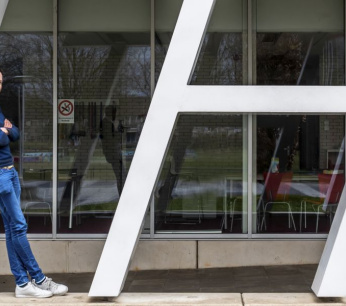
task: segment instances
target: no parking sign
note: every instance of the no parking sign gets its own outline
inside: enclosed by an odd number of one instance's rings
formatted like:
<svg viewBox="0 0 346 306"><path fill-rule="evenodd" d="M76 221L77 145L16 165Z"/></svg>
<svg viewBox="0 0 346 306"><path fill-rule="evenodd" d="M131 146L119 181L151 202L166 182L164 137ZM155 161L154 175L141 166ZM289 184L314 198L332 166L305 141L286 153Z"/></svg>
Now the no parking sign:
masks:
<svg viewBox="0 0 346 306"><path fill-rule="evenodd" d="M58 101L58 123L74 123L74 99L61 99L59 100Z"/></svg>

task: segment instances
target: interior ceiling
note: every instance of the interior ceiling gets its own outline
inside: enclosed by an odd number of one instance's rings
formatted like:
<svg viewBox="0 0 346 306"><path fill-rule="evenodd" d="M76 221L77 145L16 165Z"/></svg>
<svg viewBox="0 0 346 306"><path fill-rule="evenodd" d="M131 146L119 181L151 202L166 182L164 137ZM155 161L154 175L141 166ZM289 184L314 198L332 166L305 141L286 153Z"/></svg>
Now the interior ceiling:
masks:
<svg viewBox="0 0 346 306"><path fill-rule="evenodd" d="M96 32L72 32L67 34L63 42L63 46L66 47L94 46L105 46L128 45L150 45L150 32L116 32L118 33L108 32L110 33L104 32L100 33Z"/></svg>

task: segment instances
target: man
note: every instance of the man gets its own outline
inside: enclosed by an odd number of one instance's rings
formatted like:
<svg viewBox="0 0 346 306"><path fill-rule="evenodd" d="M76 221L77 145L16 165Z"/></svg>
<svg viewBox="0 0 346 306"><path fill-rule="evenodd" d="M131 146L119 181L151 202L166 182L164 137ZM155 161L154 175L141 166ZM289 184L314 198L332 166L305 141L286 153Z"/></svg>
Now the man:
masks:
<svg viewBox="0 0 346 306"><path fill-rule="evenodd" d="M18 175L13 165L13 158L11 153L9 143L19 140L19 130L5 117L0 108L0 210L4 225L5 230L7 251L11 270L15 278L16 285L15 296L19 298L46 298L55 295L64 295L69 290L65 285L57 284L43 274L31 250L27 237L27 225L20 206L20 194L21 190ZM0 92L2 88L3 76L2 71L0 69ZM31 281L29 279L28 274L30 275Z"/></svg>
<svg viewBox="0 0 346 306"><path fill-rule="evenodd" d="M116 106L107 106L105 110L105 116L102 121L102 131L100 131L100 137L102 141L102 150L107 162L111 164L114 173L116 178L119 197L121 195L123 182L123 167L121 149L121 145L122 133L124 132L123 128L119 123L119 122L116 118Z"/></svg>

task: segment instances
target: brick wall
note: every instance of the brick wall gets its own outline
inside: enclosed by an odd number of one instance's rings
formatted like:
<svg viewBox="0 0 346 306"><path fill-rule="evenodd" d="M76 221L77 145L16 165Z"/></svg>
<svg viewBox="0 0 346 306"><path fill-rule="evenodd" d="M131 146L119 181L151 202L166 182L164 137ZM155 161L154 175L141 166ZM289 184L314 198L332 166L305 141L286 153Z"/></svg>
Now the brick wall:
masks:
<svg viewBox="0 0 346 306"><path fill-rule="evenodd" d="M327 150L339 151L345 133L344 126L344 116L338 115L321 115L320 118L320 162L319 160L320 169L328 169L327 158Z"/></svg>

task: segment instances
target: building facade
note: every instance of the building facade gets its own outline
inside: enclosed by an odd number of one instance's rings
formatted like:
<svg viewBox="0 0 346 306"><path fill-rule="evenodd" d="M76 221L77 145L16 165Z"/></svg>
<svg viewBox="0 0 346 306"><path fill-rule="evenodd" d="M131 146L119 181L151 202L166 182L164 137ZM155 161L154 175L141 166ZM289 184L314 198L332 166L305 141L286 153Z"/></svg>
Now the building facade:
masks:
<svg viewBox="0 0 346 306"><path fill-rule="evenodd" d="M5 79L0 101L3 111L21 130L21 139L12 149L22 184L22 208L29 224L29 236L47 271L58 272L85 272L94 271L120 198L160 75L183 1L179 0L105 0L94 1L75 0L8 0L0 29L0 57ZM253 100L255 112L189 112L178 114L160 168L143 223L141 239L130 269L203 268L228 266L318 263L344 186L344 155L345 115L341 112L301 111L287 112L281 102L300 104L303 111L310 91L302 90L300 96L284 97L275 109L269 108L261 95ZM227 86L278 86L316 88L345 85L345 3L341 0L216 0L187 85L209 88ZM146 147L148 155L152 154L160 133L153 131L152 140L155 145ZM56 267L48 264L53 255L60 258ZM236 96L233 105L245 103ZM141 194L134 186L133 192L140 200ZM333 106L327 95L324 102ZM2 240L4 240L2 222L0 228ZM9 271L4 262L1 271ZM210 105L218 103L211 96Z"/></svg>

